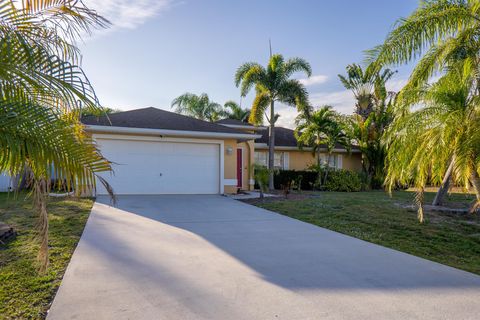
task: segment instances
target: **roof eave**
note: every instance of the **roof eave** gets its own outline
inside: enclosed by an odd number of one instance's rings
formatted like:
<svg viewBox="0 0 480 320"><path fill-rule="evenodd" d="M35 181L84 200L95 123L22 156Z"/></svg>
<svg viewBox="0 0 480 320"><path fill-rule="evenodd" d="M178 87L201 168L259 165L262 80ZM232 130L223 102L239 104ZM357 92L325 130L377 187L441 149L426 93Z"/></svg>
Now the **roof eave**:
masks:
<svg viewBox="0 0 480 320"><path fill-rule="evenodd" d="M213 132L195 131L175 130L159 129L143 128L121 127L113 126L91 125L85 125L85 130L89 132L96 133L137 134L139 135L164 136L191 137L202 138L233 139L246 139L250 140L260 138L261 135L250 134L244 133L231 133Z"/></svg>
<svg viewBox="0 0 480 320"><path fill-rule="evenodd" d="M301 149L297 146L275 146L275 150L286 151L313 151L313 148L309 147L304 147ZM256 148L254 149L269 149L268 144L264 143L255 143L254 147ZM348 151L347 149L341 148L343 149L337 148L333 149L333 152L342 153L347 153ZM360 150L354 149L350 150L351 153L356 153L360 152ZM321 148L320 151L327 151L327 149L325 148Z"/></svg>

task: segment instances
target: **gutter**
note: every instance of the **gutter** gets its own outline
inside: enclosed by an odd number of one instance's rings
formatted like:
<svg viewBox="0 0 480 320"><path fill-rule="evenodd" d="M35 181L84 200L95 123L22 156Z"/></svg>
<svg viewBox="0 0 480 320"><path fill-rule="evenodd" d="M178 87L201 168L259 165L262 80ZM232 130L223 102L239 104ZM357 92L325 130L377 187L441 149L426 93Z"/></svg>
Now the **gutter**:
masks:
<svg viewBox="0 0 480 320"><path fill-rule="evenodd" d="M255 131L264 130L268 129L265 127L260 127L244 125L238 125L228 124L216 123L219 125L236 129L243 129Z"/></svg>
<svg viewBox="0 0 480 320"><path fill-rule="evenodd" d="M169 136L186 137L209 138L217 138L246 139L250 140L260 138L261 135L242 133L226 133L214 132L192 131L174 130L160 129L140 128L122 127L110 126L88 125L84 125L86 131L94 133L105 133L128 134L146 135L153 136Z"/></svg>

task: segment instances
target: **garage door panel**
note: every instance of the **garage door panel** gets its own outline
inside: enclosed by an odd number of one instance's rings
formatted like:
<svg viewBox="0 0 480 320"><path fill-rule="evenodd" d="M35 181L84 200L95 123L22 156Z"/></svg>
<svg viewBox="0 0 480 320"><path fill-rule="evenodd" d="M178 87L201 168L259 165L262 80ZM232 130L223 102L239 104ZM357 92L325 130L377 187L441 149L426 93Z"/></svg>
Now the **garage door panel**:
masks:
<svg viewBox="0 0 480 320"><path fill-rule="evenodd" d="M106 158L115 163L113 167L115 173L112 177L108 174L103 175L112 186L115 193L120 194L214 194L219 193L220 175L220 149L219 144L190 143L144 141L130 140L118 140L96 139L101 151ZM106 194L103 186L98 185L98 194Z"/></svg>

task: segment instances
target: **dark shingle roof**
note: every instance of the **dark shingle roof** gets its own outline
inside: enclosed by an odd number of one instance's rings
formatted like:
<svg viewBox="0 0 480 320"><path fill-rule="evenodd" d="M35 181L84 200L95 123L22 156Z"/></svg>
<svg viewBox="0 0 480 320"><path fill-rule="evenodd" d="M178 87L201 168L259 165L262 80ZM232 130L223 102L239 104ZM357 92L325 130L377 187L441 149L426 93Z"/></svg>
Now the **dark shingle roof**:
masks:
<svg viewBox="0 0 480 320"><path fill-rule="evenodd" d="M221 125L200 120L190 117L151 107L128 111L120 112L98 117L96 116L87 116L82 118L82 123L88 125L110 126L136 128L160 129L169 130L194 131L205 132L232 133L244 133L241 131Z"/></svg>
<svg viewBox="0 0 480 320"><path fill-rule="evenodd" d="M218 124L230 125L247 126L254 127L254 126L248 123L235 119L224 119L214 122Z"/></svg>
<svg viewBox="0 0 480 320"><path fill-rule="evenodd" d="M294 134L294 131L290 129L281 127L275 127L275 146L282 147L297 147L298 145L297 141ZM262 143L268 145L269 135L269 129L259 132L262 134L262 138L255 139L255 143ZM339 149L344 149L344 146L338 145L335 147ZM358 150L358 146L352 146L352 150Z"/></svg>
<svg viewBox="0 0 480 320"><path fill-rule="evenodd" d="M275 146L295 147L298 145L293 130L281 127L275 127ZM262 137L255 140L255 143L264 143L268 145L269 139L269 129L261 131Z"/></svg>

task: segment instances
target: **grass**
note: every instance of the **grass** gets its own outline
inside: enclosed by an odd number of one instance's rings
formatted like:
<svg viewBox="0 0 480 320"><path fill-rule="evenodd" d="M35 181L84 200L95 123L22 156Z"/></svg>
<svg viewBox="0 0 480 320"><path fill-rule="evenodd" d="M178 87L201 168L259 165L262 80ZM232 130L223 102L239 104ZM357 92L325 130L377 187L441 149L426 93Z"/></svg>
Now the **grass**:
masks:
<svg viewBox="0 0 480 320"><path fill-rule="evenodd" d="M18 233L17 238L9 243L0 246L0 319L44 319L47 311L59 286L69 261L82 233L91 208L94 202L90 199L53 198L48 205L50 229L50 263L48 271L44 274L37 274L36 256L38 251L38 246L35 240L35 225L38 218L33 211L31 199L26 198L25 194L21 194L15 199L12 194L0 193L0 220L14 227Z"/></svg>
<svg viewBox="0 0 480 320"><path fill-rule="evenodd" d="M293 218L371 242L474 273L480 274L480 220L478 216L437 213L426 213L426 222L419 224L415 211L404 208L411 203L415 193L404 191L394 193L392 199L382 191L371 192L345 193L326 192L316 193L298 198L294 195L288 200L273 200L269 199L263 202L256 201L252 204L286 215ZM448 205L457 207L466 206L473 199L473 195L453 194L448 197ZM426 193L426 203L433 200L434 193Z"/></svg>

